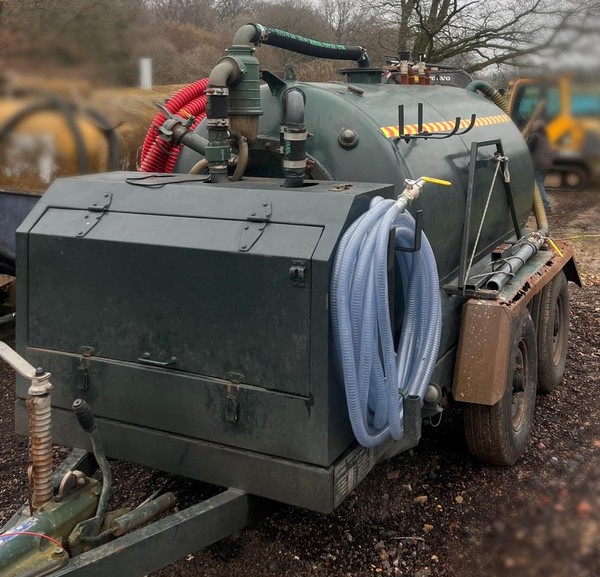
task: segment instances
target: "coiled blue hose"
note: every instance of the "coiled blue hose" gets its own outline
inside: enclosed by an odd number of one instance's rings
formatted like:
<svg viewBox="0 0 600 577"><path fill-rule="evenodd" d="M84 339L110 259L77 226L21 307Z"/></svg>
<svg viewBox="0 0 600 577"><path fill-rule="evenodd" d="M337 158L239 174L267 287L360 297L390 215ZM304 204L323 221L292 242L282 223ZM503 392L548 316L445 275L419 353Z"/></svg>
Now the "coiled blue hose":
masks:
<svg viewBox="0 0 600 577"><path fill-rule="evenodd" d="M422 402L437 359L441 330L441 307L437 267L431 247L424 234L419 252L398 252L405 302L403 323L397 353L394 348L393 330L390 319L388 293L388 247L390 230L396 226L396 242L398 246L412 245L415 232L415 220L396 202L377 197L371 201L370 209L354 222L342 237L335 258L331 286L331 308L333 331L339 360L342 367L350 420L356 438L363 447L374 447L391 437L400 441L403 436L403 406L400 395L418 395Z"/></svg>

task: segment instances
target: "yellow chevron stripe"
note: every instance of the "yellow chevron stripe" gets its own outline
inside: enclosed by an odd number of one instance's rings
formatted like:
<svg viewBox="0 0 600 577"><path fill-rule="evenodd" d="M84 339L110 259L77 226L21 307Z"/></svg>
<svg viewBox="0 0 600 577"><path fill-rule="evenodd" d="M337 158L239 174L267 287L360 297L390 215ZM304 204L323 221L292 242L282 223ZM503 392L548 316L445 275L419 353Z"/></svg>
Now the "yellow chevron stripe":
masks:
<svg viewBox="0 0 600 577"><path fill-rule="evenodd" d="M485 117L479 117L475 119L474 127L489 126L496 124L511 122L511 118L505 114L501 114ZM423 130L433 134L437 132L448 132L452 130L454 126L454 122L448 121L439 121L437 122L431 122L423 124ZM386 138L395 138L399 137L399 126L387 126L379 128ZM418 127L417 123L409 125L405 125L404 130L406 134L412 135L417 133ZM462 119L460 123L460 129L464 129L468 127L470 123L470 119Z"/></svg>

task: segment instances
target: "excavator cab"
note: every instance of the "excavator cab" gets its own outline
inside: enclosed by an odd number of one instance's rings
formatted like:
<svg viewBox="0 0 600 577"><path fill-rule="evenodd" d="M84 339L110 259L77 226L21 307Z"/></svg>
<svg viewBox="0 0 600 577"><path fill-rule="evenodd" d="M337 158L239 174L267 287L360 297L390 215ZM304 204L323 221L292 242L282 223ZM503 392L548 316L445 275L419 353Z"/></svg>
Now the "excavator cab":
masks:
<svg viewBox="0 0 600 577"><path fill-rule="evenodd" d="M600 168L600 95L590 90L583 90L574 87L569 76L550 78L524 78L516 80L511 84L507 98L511 118L526 137L535 119L545 120L549 139L556 152L553 169L548 172L546 183L547 188L576 191L584 189Z"/></svg>

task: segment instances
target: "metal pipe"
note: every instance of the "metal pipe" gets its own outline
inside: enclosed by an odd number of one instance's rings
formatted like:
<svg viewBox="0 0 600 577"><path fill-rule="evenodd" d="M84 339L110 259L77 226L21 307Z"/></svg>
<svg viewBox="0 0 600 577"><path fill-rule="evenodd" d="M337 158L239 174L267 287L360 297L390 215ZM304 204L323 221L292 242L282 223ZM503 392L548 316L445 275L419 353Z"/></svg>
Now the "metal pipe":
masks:
<svg viewBox="0 0 600 577"><path fill-rule="evenodd" d="M146 523L158 515L172 508L176 504L177 498L172 492L168 492L113 520L110 526L110 530L113 535L118 537Z"/></svg>
<svg viewBox="0 0 600 577"><path fill-rule="evenodd" d="M517 242L514 246L518 248L509 256L502 259L502 264L499 268L495 269L493 274L486 284L486 288L490 290L497 291L501 290L507 283L526 263L530 258L536 254L543 245L546 240L539 231Z"/></svg>
<svg viewBox="0 0 600 577"><path fill-rule="evenodd" d="M111 489L112 481L112 475L110 467L104 451L99 433L96 426L95 420L88 404L82 399L76 399L73 403L72 408L81 426L84 430L89 435L95 457L103 477L102 484L102 489L96 513L94 517L79 524L75 531L80 530L78 532L82 540L97 536L105 516Z"/></svg>
<svg viewBox="0 0 600 577"><path fill-rule="evenodd" d="M226 57L218 62L211 72L209 79L209 84L206 92L207 96L207 116L208 142L205 148L212 182L224 182L229 178L227 169L230 152L229 145L227 141L227 132L229 128L229 87L238 77L240 72L239 67L234 59Z"/></svg>
<svg viewBox="0 0 600 577"><path fill-rule="evenodd" d="M284 187L291 188L302 187L306 170L306 158L305 149L307 134L304 117L305 98L304 93L297 88L291 88L283 93L282 98L283 107L280 131L283 156L282 166L285 177Z"/></svg>
<svg viewBox="0 0 600 577"><path fill-rule="evenodd" d="M208 168L208 161L204 158L200 160L190 169L189 174L198 175L202 173L202 171Z"/></svg>
<svg viewBox="0 0 600 577"><path fill-rule="evenodd" d="M229 133L232 139L237 143L238 153L237 165L231 179L233 181L239 181L243 176L247 167L249 158L249 148L247 139L241 134L235 131L230 131Z"/></svg>

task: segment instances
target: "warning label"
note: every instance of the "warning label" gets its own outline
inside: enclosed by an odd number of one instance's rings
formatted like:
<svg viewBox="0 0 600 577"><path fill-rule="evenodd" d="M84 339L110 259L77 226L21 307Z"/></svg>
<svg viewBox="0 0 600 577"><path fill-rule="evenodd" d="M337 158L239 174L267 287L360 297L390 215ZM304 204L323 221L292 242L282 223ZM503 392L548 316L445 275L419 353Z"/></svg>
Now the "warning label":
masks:
<svg viewBox="0 0 600 577"><path fill-rule="evenodd" d="M357 447L337 464L334 469L334 506L337 507L344 499L370 471L375 466L375 460L373 450L361 447Z"/></svg>

